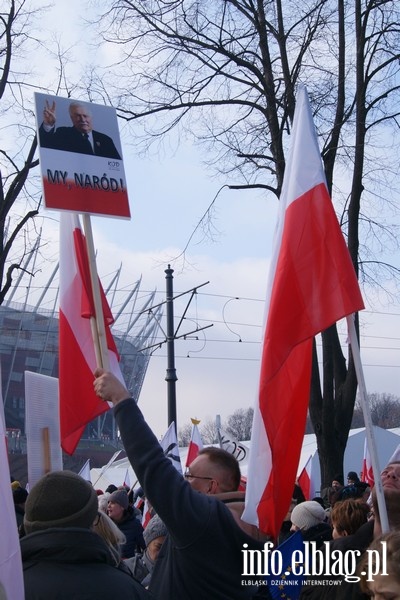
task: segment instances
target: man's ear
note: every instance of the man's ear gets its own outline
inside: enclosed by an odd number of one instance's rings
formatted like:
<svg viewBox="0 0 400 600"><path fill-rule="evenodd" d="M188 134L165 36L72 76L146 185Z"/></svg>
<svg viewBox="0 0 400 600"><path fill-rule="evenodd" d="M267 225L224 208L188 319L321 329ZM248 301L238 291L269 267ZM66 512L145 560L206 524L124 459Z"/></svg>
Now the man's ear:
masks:
<svg viewBox="0 0 400 600"><path fill-rule="evenodd" d="M213 479L209 481L209 488L207 493L211 495L214 495L218 493L219 489L219 485L217 481L218 480Z"/></svg>

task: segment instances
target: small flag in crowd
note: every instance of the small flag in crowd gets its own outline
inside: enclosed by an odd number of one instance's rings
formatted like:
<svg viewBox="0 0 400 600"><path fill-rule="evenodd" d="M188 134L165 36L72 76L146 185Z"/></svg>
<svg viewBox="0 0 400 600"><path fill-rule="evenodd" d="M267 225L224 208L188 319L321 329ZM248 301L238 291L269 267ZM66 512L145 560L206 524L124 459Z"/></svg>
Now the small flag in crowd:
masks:
<svg viewBox="0 0 400 600"><path fill-rule="evenodd" d="M203 443L198 427L200 421L195 419L191 419L192 423L191 439L189 444L187 456L186 461L186 467L188 467L198 455L200 451L203 447Z"/></svg>
<svg viewBox="0 0 400 600"><path fill-rule="evenodd" d="M361 476L362 481L368 484L370 488L374 487L374 478L371 457L369 451L367 442L367 438L365 438L364 445L364 451L362 471L362 478Z"/></svg>
<svg viewBox="0 0 400 600"><path fill-rule="evenodd" d="M306 500L310 500L314 495L314 488L312 491L312 456L311 454L307 461L298 478L298 483L306 499Z"/></svg>

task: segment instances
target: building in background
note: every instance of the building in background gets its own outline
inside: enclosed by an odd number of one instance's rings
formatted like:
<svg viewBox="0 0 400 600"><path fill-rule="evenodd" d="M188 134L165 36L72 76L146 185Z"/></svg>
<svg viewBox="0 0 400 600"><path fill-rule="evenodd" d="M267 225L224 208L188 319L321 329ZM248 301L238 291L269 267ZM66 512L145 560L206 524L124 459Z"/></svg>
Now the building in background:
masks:
<svg viewBox="0 0 400 600"><path fill-rule="evenodd" d="M39 297L33 302L35 294L31 287L24 288L19 279L7 300L0 308L0 357L2 377L2 389L9 448L9 452L23 452L25 410L24 387L24 374L26 370L58 378L58 284L54 284L58 271L58 264L50 276L45 286L41 288ZM127 387L135 398L139 398L150 357L150 350L145 349L153 344L158 331L161 306L151 311L155 292L141 292L139 301L140 280L133 284L131 289L118 290L118 283L122 267L120 267L105 292L115 320L112 330L121 360L121 369ZM95 442L116 444L116 433L111 413L107 412L88 425L83 438ZM13 301L17 290L20 295L24 292L24 302Z"/></svg>

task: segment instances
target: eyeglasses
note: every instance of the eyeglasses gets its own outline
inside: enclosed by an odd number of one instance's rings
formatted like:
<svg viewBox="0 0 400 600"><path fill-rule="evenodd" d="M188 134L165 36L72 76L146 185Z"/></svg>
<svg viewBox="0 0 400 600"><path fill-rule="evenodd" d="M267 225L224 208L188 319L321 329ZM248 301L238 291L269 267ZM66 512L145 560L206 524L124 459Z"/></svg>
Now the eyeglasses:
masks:
<svg viewBox="0 0 400 600"><path fill-rule="evenodd" d="M192 474L189 472L185 472L184 477L189 481L193 479L208 480L213 480L213 478L211 477L206 477L196 476Z"/></svg>

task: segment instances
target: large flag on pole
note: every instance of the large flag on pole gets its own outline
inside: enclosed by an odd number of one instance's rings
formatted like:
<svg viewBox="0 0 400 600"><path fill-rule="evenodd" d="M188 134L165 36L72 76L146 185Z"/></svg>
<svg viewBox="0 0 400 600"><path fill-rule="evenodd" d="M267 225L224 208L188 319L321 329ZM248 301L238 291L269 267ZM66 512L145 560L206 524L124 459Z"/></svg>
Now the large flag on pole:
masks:
<svg viewBox="0 0 400 600"><path fill-rule="evenodd" d="M313 337L345 316L364 308L353 265L329 196L306 89L302 86L298 91L291 141L291 152L287 163L280 201L280 210L267 292L266 315L260 374L259 395L255 406L247 481L246 504L243 519L276 538L290 503L302 444L310 390Z"/></svg>
<svg viewBox="0 0 400 600"><path fill-rule="evenodd" d="M96 350L92 334L93 321L96 317L94 306L87 251L84 237L76 214L66 213L60 215L60 308L59 331L59 380L61 445L65 452L73 454L84 430L89 422L109 409L109 405L97 397L93 389L93 374L97 366ZM102 293L102 305L104 314L110 370L122 381L122 376L118 362L118 354L109 327L114 322L103 291Z"/></svg>

